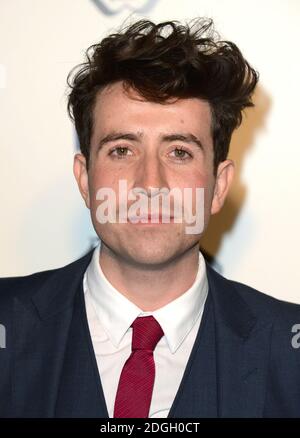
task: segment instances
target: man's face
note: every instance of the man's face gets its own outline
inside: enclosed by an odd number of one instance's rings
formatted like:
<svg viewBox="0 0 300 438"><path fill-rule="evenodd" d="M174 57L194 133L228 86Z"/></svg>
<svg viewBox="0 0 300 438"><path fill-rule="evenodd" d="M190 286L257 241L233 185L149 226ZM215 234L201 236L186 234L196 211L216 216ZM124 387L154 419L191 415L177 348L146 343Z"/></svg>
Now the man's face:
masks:
<svg viewBox="0 0 300 438"><path fill-rule="evenodd" d="M217 178L213 174L213 146L211 132L211 115L209 103L196 98L171 100L163 104L146 101L132 89L129 94L124 91L122 83L118 82L107 87L98 94L94 110L94 126L90 149L90 164L87 172L84 157L80 154L75 155L74 172L82 195L90 211L94 227L100 239L114 255L136 265L157 267L176 259L198 244L201 233L187 234L184 216L180 224L171 219L171 223L133 223L129 221L125 223L99 223L96 212L100 202L95 196L100 188L112 188L116 196L118 214L118 206L119 180L126 180L128 191L138 187L144 190L144 197L149 204L155 192L151 192L151 188L179 189L183 194L184 188L190 188L195 195L196 188L204 188L204 225L207 226L210 215L218 212L224 201L232 175L232 164L229 159L219 165ZM195 199L193 195L193 213L195 213ZM132 199L127 205L133 204Z"/></svg>

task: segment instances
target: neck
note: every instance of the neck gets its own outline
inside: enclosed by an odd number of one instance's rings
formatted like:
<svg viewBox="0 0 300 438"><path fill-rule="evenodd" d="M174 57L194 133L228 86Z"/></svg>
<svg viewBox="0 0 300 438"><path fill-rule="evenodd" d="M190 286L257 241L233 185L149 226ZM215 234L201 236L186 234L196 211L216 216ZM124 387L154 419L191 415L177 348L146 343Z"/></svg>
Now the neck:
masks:
<svg viewBox="0 0 300 438"><path fill-rule="evenodd" d="M166 305L180 296L191 287L197 275L199 258L199 248L198 244L193 247L177 258L170 261L159 268L147 267L140 267L125 260L117 256L102 242L100 253L100 261L101 268L105 276L112 285L121 293L143 311L154 311Z"/></svg>

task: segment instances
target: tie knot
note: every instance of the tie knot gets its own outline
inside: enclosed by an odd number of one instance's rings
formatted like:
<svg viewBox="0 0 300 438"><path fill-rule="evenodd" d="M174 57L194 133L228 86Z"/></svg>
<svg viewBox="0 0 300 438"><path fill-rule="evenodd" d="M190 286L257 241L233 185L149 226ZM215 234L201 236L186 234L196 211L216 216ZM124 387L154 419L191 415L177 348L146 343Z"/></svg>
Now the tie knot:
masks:
<svg viewBox="0 0 300 438"><path fill-rule="evenodd" d="M144 317L140 317L136 318L132 325L133 329L132 342L132 350L149 350L153 351L157 344L164 334L164 333L160 325L153 316L148 316Z"/></svg>

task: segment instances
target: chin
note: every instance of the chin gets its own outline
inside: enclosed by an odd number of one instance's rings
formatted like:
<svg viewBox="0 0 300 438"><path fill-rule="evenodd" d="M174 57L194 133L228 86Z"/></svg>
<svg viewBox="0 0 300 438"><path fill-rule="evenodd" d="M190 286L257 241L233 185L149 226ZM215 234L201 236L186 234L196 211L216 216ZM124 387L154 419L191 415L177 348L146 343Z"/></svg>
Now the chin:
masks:
<svg viewBox="0 0 300 438"><path fill-rule="evenodd" d="M152 239L152 241L145 241L145 239L130 239L132 238L111 239L111 236L105 236L99 237L105 245L118 259L123 259L123 261L133 265L138 265L156 266L158 267L169 262L181 252L177 241L177 245L174 245L174 242Z"/></svg>
<svg viewBox="0 0 300 438"><path fill-rule="evenodd" d="M164 244L160 241L153 241L146 244L145 245L145 241L141 246L138 241L133 244L125 245L127 246L119 249L120 253L122 253L126 259L130 261L135 264L156 267L158 268L164 265L169 263L176 257L180 254L181 250L180 246L173 244L175 243L169 241Z"/></svg>
<svg viewBox="0 0 300 438"><path fill-rule="evenodd" d="M132 254L129 253L127 257L133 264L145 267L161 269L162 266L168 264L173 258L173 254L162 254L156 253L148 254L144 252L139 254L135 252L136 253Z"/></svg>
<svg viewBox="0 0 300 438"><path fill-rule="evenodd" d="M104 244L119 258L132 264L143 266L162 267L162 265L167 264L176 258L194 244L193 239L188 239L182 234L182 230L177 230L177 232L159 232L155 230L151 232L148 230L144 232L133 232L133 228L129 231L124 229L120 233L120 228L114 227L110 228L101 229L102 232L97 233Z"/></svg>

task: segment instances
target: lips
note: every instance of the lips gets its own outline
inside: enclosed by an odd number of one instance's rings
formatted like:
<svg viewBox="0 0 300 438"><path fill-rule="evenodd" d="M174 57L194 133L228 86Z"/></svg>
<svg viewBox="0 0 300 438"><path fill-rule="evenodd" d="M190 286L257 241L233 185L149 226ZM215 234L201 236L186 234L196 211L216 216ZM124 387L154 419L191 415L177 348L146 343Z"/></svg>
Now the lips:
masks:
<svg viewBox="0 0 300 438"><path fill-rule="evenodd" d="M152 214L137 216L133 215L129 217L128 218L129 221L134 223L138 222L145 223L169 223L173 221L174 217L169 215L165 215L157 214L153 213L155 214L150 215Z"/></svg>

